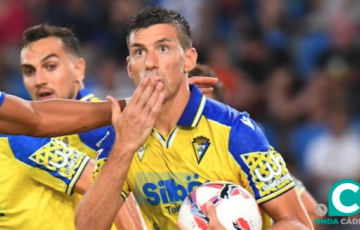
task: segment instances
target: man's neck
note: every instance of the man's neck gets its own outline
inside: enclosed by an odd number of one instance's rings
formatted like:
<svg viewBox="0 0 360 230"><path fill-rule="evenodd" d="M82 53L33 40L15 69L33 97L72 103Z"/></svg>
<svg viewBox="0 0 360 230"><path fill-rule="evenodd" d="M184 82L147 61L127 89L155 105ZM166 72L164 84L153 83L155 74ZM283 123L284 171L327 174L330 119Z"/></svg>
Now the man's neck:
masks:
<svg viewBox="0 0 360 230"><path fill-rule="evenodd" d="M161 109L157 116L156 120L154 125L157 130L159 130L162 135L166 137L174 127L177 123L182 115L188 102L190 97L190 93L189 88L187 84L183 84L177 93L174 97L170 99L163 104Z"/></svg>

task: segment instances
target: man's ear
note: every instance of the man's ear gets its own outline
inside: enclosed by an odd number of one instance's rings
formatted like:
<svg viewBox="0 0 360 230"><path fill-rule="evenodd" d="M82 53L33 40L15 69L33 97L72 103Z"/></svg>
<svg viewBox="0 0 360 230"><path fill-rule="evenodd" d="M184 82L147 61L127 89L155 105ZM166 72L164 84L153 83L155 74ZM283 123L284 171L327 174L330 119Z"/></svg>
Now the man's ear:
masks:
<svg viewBox="0 0 360 230"><path fill-rule="evenodd" d="M130 62L130 58L129 55L126 59L127 63L127 68L128 74L131 79L133 79L132 72L132 70Z"/></svg>
<svg viewBox="0 0 360 230"><path fill-rule="evenodd" d="M80 58L76 60L75 63L76 74L75 78L76 82L82 82L84 80L85 74L86 63L84 59L82 58Z"/></svg>
<svg viewBox="0 0 360 230"><path fill-rule="evenodd" d="M189 72L195 67L197 60L198 55L197 52L195 48L191 47L185 51L185 65L184 72Z"/></svg>

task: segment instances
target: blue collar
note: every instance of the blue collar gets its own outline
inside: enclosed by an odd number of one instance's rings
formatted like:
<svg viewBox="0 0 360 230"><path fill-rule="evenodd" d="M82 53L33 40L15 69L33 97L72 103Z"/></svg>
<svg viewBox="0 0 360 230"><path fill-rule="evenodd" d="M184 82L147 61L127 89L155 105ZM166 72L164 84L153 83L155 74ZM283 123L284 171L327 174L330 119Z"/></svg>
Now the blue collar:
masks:
<svg viewBox="0 0 360 230"><path fill-rule="evenodd" d="M177 124L179 126L181 126L196 127L200 120L202 115L206 99L206 98L201 92L195 85L190 85L190 92L191 92L189 100L182 115L179 120Z"/></svg>
<svg viewBox="0 0 360 230"><path fill-rule="evenodd" d="M76 100L87 101L92 97L93 97L95 96L91 93L90 92L88 89L84 88L83 89L79 91L76 97Z"/></svg>

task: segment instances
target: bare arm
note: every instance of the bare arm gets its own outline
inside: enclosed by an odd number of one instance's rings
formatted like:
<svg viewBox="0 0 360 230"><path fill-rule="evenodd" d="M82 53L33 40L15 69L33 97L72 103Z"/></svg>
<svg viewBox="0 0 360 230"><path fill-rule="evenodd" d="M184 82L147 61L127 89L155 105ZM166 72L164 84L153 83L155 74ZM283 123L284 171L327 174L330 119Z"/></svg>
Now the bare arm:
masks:
<svg viewBox="0 0 360 230"><path fill-rule="evenodd" d="M111 107L109 102L83 102L72 100L55 99L39 102L27 101L12 95L7 95L0 109L0 132L2 133L14 135L28 135L42 137L46 137L66 135L75 133L79 133L111 124ZM123 107L125 107L125 99L118 102Z"/></svg>
<svg viewBox="0 0 360 230"><path fill-rule="evenodd" d="M309 217L306 212L295 190L296 189L291 189L291 190L280 196L261 205L261 208L275 221L275 225L267 229L270 230L282 229L293 230L303 230L314 229L311 222Z"/></svg>
<svg viewBox="0 0 360 230"><path fill-rule="evenodd" d="M135 203L135 199L132 193L131 193L118 213L115 219L115 223L118 230L139 230L143 229L141 218L140 214L137 208Z"/></svg>
<svg viewBox="0 0 360 230"><path fill-rule="evenodd" d="M124 204L117 214L115 224L118 230L141 230L142 228L140 217L135 205L135 200L133 196L129 196L129 198ZM84 195L91 185L91 181L93 174L94 165L94 161L92 159L87 165L78 181L75 186L75 192L79 194Z"/></svg>
<svg viewBox="0 0 360 230"><path fill-rule="evenodd" d="M322 218L318 216L317 216L315 212L315 206L317 205L317 201L312 197L310 193L305 190L303 194L301 195L301 199L310 218L313 224L314 223L316 218ZM315 226L314 226L315 228L317 227Z"/></svg>
<svg viewBox="0 0 360 230"><path fill-rule="evenodd" d="M114 221L116 215L123 204L124 200L120 196L124 182L126 178L127 172L131 162L133 154L122 150L120 146L115 144L112 149L108 161L104 166L97 180L84 196L78 206L75 219L76 229L83 230L95 230L110 229L111 225ZM121 165L121 167L117 166Z"/></svg>

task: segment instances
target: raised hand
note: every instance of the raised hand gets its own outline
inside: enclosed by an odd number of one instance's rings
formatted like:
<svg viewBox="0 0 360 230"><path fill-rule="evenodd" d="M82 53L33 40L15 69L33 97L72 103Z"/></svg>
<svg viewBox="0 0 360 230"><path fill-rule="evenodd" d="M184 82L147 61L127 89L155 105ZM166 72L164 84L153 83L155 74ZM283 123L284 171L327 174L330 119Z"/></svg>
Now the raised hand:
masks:
<svg viewBox="0 0 360 230"><path fill-rule="evenodd" d="M116 132L117 142L125 149L133 152L137 151L150 135L155 121L156 116L160 109L163 102L164 96L162 92L163 84L155 77L143 79L138 86L129 102L127 104L122 113L118 102L112 97L108 97L112 104L112 122Z"/></svg>
<svg viewBox="0 0 360 230"><path fill-rule="evenodd" d="M212 93L213 89L211 86L215 85L218 81L218 79L217 78L209 77L195 76L188 79L188 80L190 84L195 84L200 90L203 94L208 94Z"/></svg>

